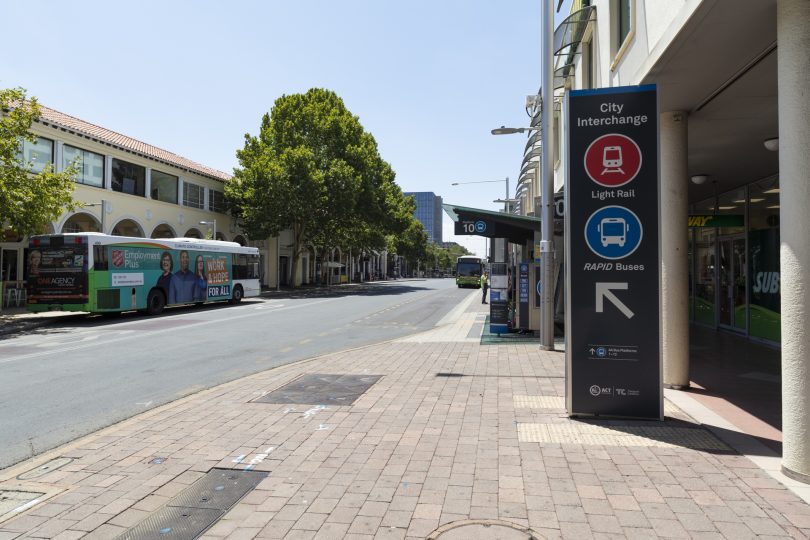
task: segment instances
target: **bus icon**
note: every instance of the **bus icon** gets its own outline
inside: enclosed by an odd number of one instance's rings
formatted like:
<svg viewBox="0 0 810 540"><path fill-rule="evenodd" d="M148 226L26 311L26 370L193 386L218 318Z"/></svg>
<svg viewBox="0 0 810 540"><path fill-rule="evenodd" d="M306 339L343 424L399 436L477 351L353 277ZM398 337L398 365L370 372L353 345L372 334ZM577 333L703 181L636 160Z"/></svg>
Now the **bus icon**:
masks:
<svg viewBox="0 0 810 540"><path fill-rule="evenodd" d="M618 217L606 217L601 220L597 227L597 229L600 234L600 240L603 247L606 247L611 244L617 244L621 247L624 247L629 229L629 227L624 218Z"/></svg>
<svg viewBox="0 0 810 540"><path fill-rule="evenodd" d="M585 225L584 235L588 248L595 254L602 258L615 260L624 258L633 253L641 244L643 233L643 224L636 214L628 208L610 205L599 209L592 213Z"/></svg>

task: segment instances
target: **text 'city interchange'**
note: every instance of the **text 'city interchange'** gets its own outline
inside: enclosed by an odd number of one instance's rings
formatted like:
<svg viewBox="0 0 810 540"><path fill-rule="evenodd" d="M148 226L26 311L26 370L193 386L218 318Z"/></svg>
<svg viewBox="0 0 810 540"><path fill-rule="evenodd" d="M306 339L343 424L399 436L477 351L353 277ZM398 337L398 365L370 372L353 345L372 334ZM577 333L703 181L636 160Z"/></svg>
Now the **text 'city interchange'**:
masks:
<svg viewBox="0 0 810 540"><path fill-rule="evenodd" d="M593 117L577 118L577 127L601 126L612 125L628 125L639 126L648 122L648 116L643 114L642 115L620 116L624 105L615 103L604 103L600 105L600 112L605 113L616 113L606 117Z"/></svg>

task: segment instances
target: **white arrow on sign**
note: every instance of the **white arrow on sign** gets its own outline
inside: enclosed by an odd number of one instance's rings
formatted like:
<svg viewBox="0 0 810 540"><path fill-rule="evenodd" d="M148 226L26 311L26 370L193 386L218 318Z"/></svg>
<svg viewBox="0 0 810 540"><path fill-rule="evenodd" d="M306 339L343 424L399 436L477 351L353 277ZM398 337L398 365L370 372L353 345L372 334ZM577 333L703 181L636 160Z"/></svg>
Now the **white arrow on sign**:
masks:
<svg viewBox="0 0 810 540"><path fill-rule="evenodd" d="M619 290L628 290L628 283L624 282L623 283L617 282L610 283L604 282L596 282L596 313L602 313L604 309L604 298L607 298L612 303L629 319L634 316L634 312L632 311L610 291L614 289Z"/></svg>

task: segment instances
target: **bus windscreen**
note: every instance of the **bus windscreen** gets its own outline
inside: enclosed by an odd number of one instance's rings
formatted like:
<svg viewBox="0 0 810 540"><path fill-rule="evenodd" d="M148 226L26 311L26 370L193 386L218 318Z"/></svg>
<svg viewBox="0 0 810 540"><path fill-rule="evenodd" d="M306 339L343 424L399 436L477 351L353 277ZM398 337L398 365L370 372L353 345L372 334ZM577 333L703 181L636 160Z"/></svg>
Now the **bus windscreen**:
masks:
<svg viewBox="0 0 810 540"><path fill-rule="evenodd" d="M459 262L457 266L457 270L458 276L473 276L477 277L481 275L481 271L482 267L481 263Z"/></svg>

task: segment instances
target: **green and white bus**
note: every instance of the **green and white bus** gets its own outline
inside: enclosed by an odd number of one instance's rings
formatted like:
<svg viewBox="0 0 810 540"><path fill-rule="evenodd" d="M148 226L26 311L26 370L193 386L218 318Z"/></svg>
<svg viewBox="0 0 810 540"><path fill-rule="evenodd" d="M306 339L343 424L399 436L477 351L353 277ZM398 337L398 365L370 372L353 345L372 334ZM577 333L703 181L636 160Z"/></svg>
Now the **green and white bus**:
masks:
<svg viewBox="0 0 810 540"><path fill-rule="evenodd" d="M468 256L461 256L457 258L456 275L456 283L459 288L470 286L480 288L480 278L484 270L484 262L480 257Z"/></svg>
<svg viewBox="0 0 810 540"><path fill-rule="evenodd" d="M54 310L105 313L139 310L153 315L161 312L165 306L223 301L237 303L244 297L258 296L260 292L259 270L260 262L258 248L242 247L238 243L187 238L159 239L114 236L98 233L66 233L68 234L35 236L30 239L27 263L27 309L33 312Z"/></svg>

